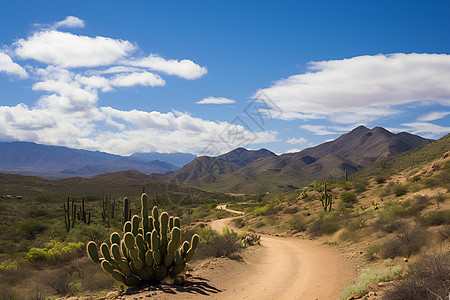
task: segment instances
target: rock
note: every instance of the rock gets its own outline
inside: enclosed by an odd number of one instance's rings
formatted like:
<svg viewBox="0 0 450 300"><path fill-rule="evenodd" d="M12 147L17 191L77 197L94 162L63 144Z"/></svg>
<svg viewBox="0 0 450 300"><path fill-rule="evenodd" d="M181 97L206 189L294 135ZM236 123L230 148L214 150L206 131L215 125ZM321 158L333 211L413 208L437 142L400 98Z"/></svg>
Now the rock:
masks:
<svg viewBox="0 0 450 300"><path fill-rule="evenodd" d="M387 282L379 282L378 285L379 287L383 287L388 285L391 283Z"/></svg>
<svg viewBox="0 0 450 300"><path fill-rule="evenodd" d="M118 296L120 293L117 291L112 291L108 293L105 298L108 299Z"/></svg>
<svg viewBox="0 0 450 300"><path fill-rule="evenodd" d="M370 291L377 291L379 288L378 284L374 283L370 283L367 285L367 289Z"/></svg>
<svg viewBox="0 0 450 300"><path fill-rule="evenodd" d="M363 297L358 294L353 294L351 295L347 298L347 300L360 299Z"/></svg>
<svg viewBox="0 0 450 300"><path fill-rule="evenodd" d="M408 258L404 257L406 258L403 258L403 260L404 262L408 262L409 261Z"/></svg>

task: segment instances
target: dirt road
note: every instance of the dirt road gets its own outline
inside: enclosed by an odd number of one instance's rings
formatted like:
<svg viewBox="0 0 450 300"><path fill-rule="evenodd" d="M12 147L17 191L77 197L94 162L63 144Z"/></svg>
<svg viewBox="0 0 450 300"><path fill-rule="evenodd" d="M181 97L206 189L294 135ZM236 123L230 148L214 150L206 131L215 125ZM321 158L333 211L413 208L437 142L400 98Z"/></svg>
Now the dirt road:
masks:
<svg viewBox="0 0 450 300"><path fill-rule="evenodd" d="M216 296L221 299L320 299L337 299L338 295L353 278L351 265L334 249L326 245L319 245L315 242L301 239L276 237L263 235L261 239L262 248L250 257L246 259L246 263L251 266L251 270L244 278L240 278L233 289L224 291ZM228 225L232 218L212 221L211 227L220 232L224 225Z"/></svg>

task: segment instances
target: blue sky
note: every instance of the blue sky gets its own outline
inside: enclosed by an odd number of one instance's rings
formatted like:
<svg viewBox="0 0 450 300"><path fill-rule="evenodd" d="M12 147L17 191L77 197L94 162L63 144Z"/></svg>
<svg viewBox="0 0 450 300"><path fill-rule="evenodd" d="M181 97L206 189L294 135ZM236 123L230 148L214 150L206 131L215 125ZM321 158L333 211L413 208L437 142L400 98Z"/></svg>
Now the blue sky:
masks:
<svg viewBox="0 0 450 300"><path fill-rule="evenodd" d="M229 151L240 145L254 150L264 147L278 153L296 151L333 139L359 125L384 127L394 132L406 131L430 138L439 138L450 131L450 1L150 1L10 1L2 3L0 17L0 141L20 140L128 155L137 152L185 152L211 155Z"/></svg>

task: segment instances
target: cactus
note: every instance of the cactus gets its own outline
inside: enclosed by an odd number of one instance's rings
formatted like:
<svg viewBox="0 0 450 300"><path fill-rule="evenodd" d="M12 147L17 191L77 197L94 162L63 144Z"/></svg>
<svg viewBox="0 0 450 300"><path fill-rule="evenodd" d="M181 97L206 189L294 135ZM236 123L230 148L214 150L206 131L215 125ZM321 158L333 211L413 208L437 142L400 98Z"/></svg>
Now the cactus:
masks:
<svg viewBox="0 0 450 300"><path fill-rule="evenodd" d="M181 234L179 217L171 217L165 212L160 214L158 208L154 206L149 216L147 195L143 193L141 197L141 216L135 215L129 220L124 222L122 239L116 231L110 236L111 246L104 243L99 247L103 257L99 257L97 244L92 241L87 244L87 252L92 261L101 265L104 271L108 273L114 279L128 286L137 286L148 283L157 283L168 276L173 277L184 275L186 263L192 259L199 242L199 236L194 234L190 243L186 241L180 246Z"/></svg>
<svg viewBox="0 0 450 300"><path fill-rule="evenodd" d="M346 168L345 170L345 182L348 182L348 174L346 173L348 173Z"/></svg>
<svg viewBox="0 0 450 300"><path fill-rule="evenodd" d="M85 202L84 196L82 199L82 203L80 209L79 207L79 212L77 214L77 219L83 221L85 225L86 224L89 225L90 223L90 213L89 211L86 215L85 206L84 204Z"/></svg>
<svg viewBox="0 0 450 300"><path fill-rule="evenodd" d="M72 228L75 226L76 214L76 205L74 202L74 198L72 198L72 202L69 205L70 199L68 196L67 203L64 204L65 223L66 231L69 232L71 228Z"/></svg>
<svg viewBox="0 0 450 300"><path fill-rule="evenodd" d="M131 221L131 209L128 207L130 206L128 198L125 198L124 200L123 209L123 213L122 224L124 224L128 221Z"/></svg>
<svg viewBox="0 0 450 300"><path fill-rule="evenodd" d="M331 211L332 201L332 195L328 194L326 185L326 181L324 184L324 191L320 196L319 194L319 199L321 202L324 212L329 212Z"/></svg>

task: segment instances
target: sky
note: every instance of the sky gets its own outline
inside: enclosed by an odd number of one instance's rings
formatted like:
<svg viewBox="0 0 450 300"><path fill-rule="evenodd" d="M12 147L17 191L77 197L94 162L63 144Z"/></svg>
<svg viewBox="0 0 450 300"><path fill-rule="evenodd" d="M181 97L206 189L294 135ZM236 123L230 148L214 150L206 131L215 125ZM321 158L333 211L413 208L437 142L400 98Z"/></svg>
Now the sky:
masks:
<svg viewBox="0 0 450 300"><path fill-rule="evenodd" d="M0 12L0 141L25 141L126 155L137 152L188 153L199 155L218 155L242 146L251 149L265 148L277 153L294 152L334 139L360 125L371 128L381 126L395 133L404 131L436 140L450 131L450 1L173 1L80 1L5 1Z"/></svg>

